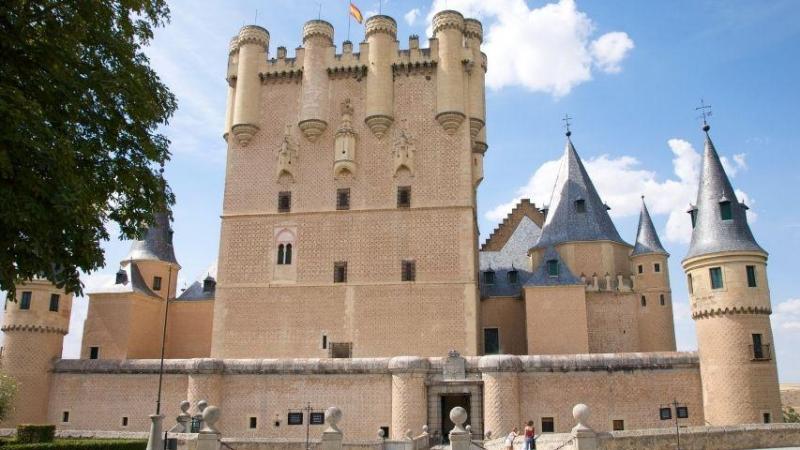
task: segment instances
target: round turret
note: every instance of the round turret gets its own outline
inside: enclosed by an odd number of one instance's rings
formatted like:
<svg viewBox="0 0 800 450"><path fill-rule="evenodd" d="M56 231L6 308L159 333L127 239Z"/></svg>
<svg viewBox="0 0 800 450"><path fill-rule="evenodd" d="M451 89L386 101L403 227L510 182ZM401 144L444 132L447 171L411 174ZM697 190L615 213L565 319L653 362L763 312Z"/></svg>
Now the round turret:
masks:
<svg viewBox="0 0 800 450"><path fill-rule="evenodd" d="M334 50L333 43L334 30L331 24L322 20L312 20L305 23L303 30L303 42L304 46L302 91L299 127L307 139L311 142L315 142L328 127L328 95L330 82L327 71L328 60L333 57Z"/></svg>
<svg viewBox="0 0 800 450"><path fill-rule="evenodd" d="M365 25L365 35L368 45L368 71L366 93L366 107L365 122L375 136L379 139L383 137L394 122L394 80L392 67L397 51L397 44L396 40L397 26L396 21L388 16L379 15L368 18Z"/></svg>
<svg viewBox="0 0 800 450"><path fill-rule="evenodd" d="M235 97L233 109L233 117L231 131L240 146L246 146L259 130L258 120L260 116L259 111L259 106L261 83L259 75L260 65L265 62L270 38L268 31L260 26L248 25L241 28L238 38L238 56L236 74L236 82L235 93L228 94Z"/></svg>

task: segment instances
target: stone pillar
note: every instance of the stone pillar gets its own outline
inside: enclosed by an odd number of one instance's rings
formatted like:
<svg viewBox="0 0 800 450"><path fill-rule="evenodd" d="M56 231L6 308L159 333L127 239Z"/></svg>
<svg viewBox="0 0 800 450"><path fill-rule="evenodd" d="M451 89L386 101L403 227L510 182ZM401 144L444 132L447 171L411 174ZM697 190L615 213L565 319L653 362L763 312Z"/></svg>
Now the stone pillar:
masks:
<svg viewBox="0 0 800 450"><path fill-rule="evenodd" d="M334 30L331 24L322 20L312 20L305 23L303 30L303 43L304 47L301 106L298 126L309 141L315 142L328 126L327 120L329 113L329 88L330 82L327 70L329 56L332 57L334 52L333 43L333 36Z"/></svg>
<svg viewBox="0 0 800 450"><path fill-rule="evenodd" d="M393 70L392 66L397 53L397 44L396 39L397 25L395 20L389 16L377 15L369 18L365 24L365 38L368 44L368 62L366 84L366 105L365 122L375 136L380 139L384 136L394 120L393 107Z"/></svg>
<svg viewBox="0 0 800 450"><path fill-rule="evenodd" d="M235 102L231 131L241 146L246 146L258 131L259 127L261 95L261 82L259 73L262 63L265 63L269 40L269 34L267 30L255 25L249 25L242 28L238 37L238 59Z"/></svg>
<svg viewBox="0 0 800 450"><path fill-rule="evenodd" d="M479 137L479 132L484 128L485 122L485 86L486 58L480 48L483 37L482 23L474 19L464 19L465 30L464 32L466 44L471 55L471 60L469 64L469 84L468 88L470 137L474 140ZM482 142L485 144L485 138Z"/></svg>
<svg viewBox="0 0 800 450"><path fill-rule="evenodd" d="M574 444L572 448L575 450L596 450L598 446L597 437L596 433L594 431L587 423L590 413L588 406L584 404L578 404L573 407L573 416L577 423L575 427L572 430L572 435L574 439Z"/></svg>
<svg viewBox="0 0 800 450"><path fill-rule="evenodd" d="M325 413L325 420L328 426L323 433L321 439L321 450L342 450L343 432L338 428L338 424L342 416L341 410L337 407L329 407Z"/></svg>
<svg viewBox="0 0 800 450"><path fill-rule="evenodd" d="M150 415L151 422L147 445L145 450L160 450L164 448L164 445L162 429L163 415Z"/></svg>
<svg viewBox="0 0 800 450"><path fill-rule="evenodd" d="M424 358L405 356L391 358L389 365L389 370L392 375L391 439L402 439L406 430L418 429L422 425L427 424L427 389L425 385L425 380L430 367L429 361Z"/></svg>
<svg viewBox="0 0 800 450"><path fill-rule="evenodd" d="M220 405L222 400L221 396L223 361L218 359L203 358L189 360L187 389L187 398L191 405L198 409L199 402L204 401L210 405ZM199 413L204 413L204 411L199 411Z"/></svg>
<svg viewBox="0 0 800 450"><path fill-rule="evenodd" d="M484 433L490 431L495 436L503 436L509 433L512 428L520 424L520 391L519 372L523 369L519 357L508 355L488 355L480 358L479 365L484 385Z"/></svg>
<svg viewBox="0 0 800 450"><path fill-rule="evenodd" d="M438 40L437 85L437 111L436 119L448 134L455 134L466 117L465 113L464 68L462 62L465 56L463 43L464 35L464 18L458 11L446 10L438 13L433 17L433 28L434 38Z"/></svg>
<svg viewBox="0 0 800 450"><path fill-rule="evenodd" d="M216 427L216 424L220 418L221 414L219 408L216 406L208 406L203 412L203 427L199 432L197 438L197 445L196 450L220 450L221 434Z"/></svg>
<svg viewBox="0 0 800 450"><path fill-rule="evenodd" d="M450 412L450 418L455 426L449 433L449 438L451 445L451 450L470 450L471 446L471 434L464 428L464 424L467 420L468 416L467 411L461 407L455 407Z"/></svg>

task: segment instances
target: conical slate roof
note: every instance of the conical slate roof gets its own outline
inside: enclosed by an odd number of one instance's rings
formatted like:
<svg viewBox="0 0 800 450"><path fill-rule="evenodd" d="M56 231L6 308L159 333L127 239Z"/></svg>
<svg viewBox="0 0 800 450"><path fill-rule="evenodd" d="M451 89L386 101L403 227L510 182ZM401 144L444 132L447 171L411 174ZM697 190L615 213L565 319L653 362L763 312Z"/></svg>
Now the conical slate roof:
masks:
<svg viewBox="0 0 800 450"><path fill-rule="evenodd" d="M564 154L561 160L559 172L554 187L549 208L540 238L534 248L541 248L571 241L595 241L606 240L628 245L620 236L608 214L606 205L602 202L571 141L568 136ZM583 206L579 208L578 203L581 199Z"/></svg>
<svg viewBox="0 0 800 450"><path fill-rule="evenodd" d="M690 246L686 259L706 254L728 251L754 251L766 253L757 243L748 224L746 214L747 207L739 202L710 137L707 125L704 129L706 133L705 147L695 212L696 218ZM723 221L721 214L721 202L730 202L731 218Z"/></svg>
<svg viewBox="0 0 800 450"><path fill-rule="evenodd" d="M642 198L642 203L635 246L631 256L659 253L668 255L668 253L663 247L656 231L643 197Z"/></svg>
<svg viewBox="0 0 800 450"><path fill-rule="evenodd" d="M172 232L170 228L169 217L167 211L155 213L155 225L148 228L144 239L134 241L128 254L123 260L154 260L177 264L172 241Z"/></svg>

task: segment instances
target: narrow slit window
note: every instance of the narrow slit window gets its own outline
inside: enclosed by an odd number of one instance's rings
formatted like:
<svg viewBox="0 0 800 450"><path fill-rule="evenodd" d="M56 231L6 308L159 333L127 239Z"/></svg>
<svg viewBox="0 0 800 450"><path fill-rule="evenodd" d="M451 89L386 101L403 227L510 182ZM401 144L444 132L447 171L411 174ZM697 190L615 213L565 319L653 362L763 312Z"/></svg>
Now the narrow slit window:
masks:
<svg viewBox="0 0 800 450"><path fill-rule="evenodd" d="M661 267L660 263L655 263L654 266L654 272L658 273L661 272Z"/></svg>
<svg viewBox="0 0 800 450"><path fill-rule="evenodd" d="M95 346L91 347L90 348L90 352L89 359L98 359L99 357L99 347Z"/></svg>
<svg viewBox="0 0 800 450"><path fill-rule="evenodd" d="M49 311L54 312L58 312L59 310L60 296L59 294L51 294L50 300Z"/></svg>
<svg viewBox="0 0 800 450"><path fill-rule="evenodd" d="M638 273L641 274L643 273L643 265L638 265Z"/></svg>
<svg viewBox="0 0 800 450"><path fill-rule="evenodd" d="M578 199L575 201L576 211L579 213L585 213L586 211L586 204L584 199Z"/></svg>
<svg viewBox="0 0 800 450"><path fill-rule="evenodd" d="M129 422L129 418L126 416L127 417L122 417L122 421L121 423L122 427L127 427Z"/></svg>
<svg viewBox="0 0 800 450"><path fill-rule="evenodd" d="M547 267L548 275L551 277L557 277L559 274L559 264L557 260L548 260L547 263Z"/></svg>
<svg viewBox="0 0 800 450"><path fill-rule="evenodd" d="M161 289L162 282L162 278L157 276L156 275L153 279L153 284L152 284L154 292L155 291L160 291Z"/></svg>
<svg viewBox="0 0 800 450"><path fill-rule="evenodd" d="M19 305L19 309L24 310L29 310L31 305L32 293L31 291L24 291L26 292L22 292L20 301Z"/></svg>
<svg viewBox="0 0 800 450"><path fill-rule="evenodd" d="M401 266L401 281L415 281L416 268L415 267L415 260L403 260Z"/></svg>
<svg viewBox="0 0 800 450"><path fill-rule="evenodd" d="M249 417L249 428L252 429L256 429L257 427L257 418L255 417Z"/></svg>
<svg viewBox="0 0 800 450"><path fill-rule="evenodd" d="M336 201L336 210L350 210L350 188L342 188L337 190Z"/></svg>
<svg viewBox="0 0 800 450"><path fill-rule="evenodd" d="M340 261L334 263L334 283L343 283L347 282L347 262Z"/></svg>
<svg viewBox="0 0 800 450"><path fill-rule="evenodd" d="M720 211L721 219L724 220L731 220L732 218L732 209L731 202L729 201L723 201L719 203L720 207Z"/></svg>
<svg viewBox="0 0 800 450"><path fill-rule="evenodd" d="M285 248L284 263L284 264L289 265L293 264L292 263L292 257L293 247L291 243L287 243Z"/></svg>
<svg viewBox="0 0 800 450"><path fill-rule="evenodd" d="M690 214L692 228L695 228L696 224L697 216L697 209L693 209L695 208L691 209L687 212Z"/></svg>
<svg viewBox="0 0 800 450"><path fill-rule="evenodd" d="M278 212L291 212L291 192L287 191L283 191L278 193Z"/></svg>
<svg viewBox="0 0 800 450"><path fill-rule="evenodd" d="M747 265L746 268L748 287L757 287L756 275L755 266L751 265Z"/></svg>
<svg viewBox="0 0 800 450"><path fill-rule="evenodd" d="M285 252L285 246L284 244L280 244L278 245L277 258L277 263L278 265L282 265L284 264Z"/></svg>
<svg viewBox="0 0 800 450"><path fill-rule="evenodd" d="M411 204L411 186L401 186L397 188L397 208L410 208Z"/></svg>
<svg viewBox="0 0 800 450"><path fill-rule="evenodd" d="M665 296L664 294L660 294L660 304L661 306L665 306L666 302L665 301Z"/></svg>
<svg viewBox="0 0 800 450"><path fill-rule="evenodd" d="M69 423L70 413L69 411L63 411L62 414L62 423Z"/></svg>
<svg viewBox="0 0 800 450"><path fill-rule="evenodd" d="M640 299L641 305L642 307L646 307L647 305L646 297L645 296L641 296L641 301Z"/></svg>
<svg viewBox="0 0 800 450"><path fill-rule="evenodd" d="M691 274L687 274L687 283L688 289L690 294L693 294L693 279Z"/></svg>

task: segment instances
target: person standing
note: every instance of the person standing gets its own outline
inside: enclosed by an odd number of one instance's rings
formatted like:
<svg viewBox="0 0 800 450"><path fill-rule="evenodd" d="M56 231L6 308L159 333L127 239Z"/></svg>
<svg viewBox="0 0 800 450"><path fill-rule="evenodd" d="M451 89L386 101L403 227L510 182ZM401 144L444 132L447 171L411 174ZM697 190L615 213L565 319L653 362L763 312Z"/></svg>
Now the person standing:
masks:
<svg viewBox="0 0 800 450"><path fill-rule="evenodd" d="M505 446L506 450L513 450L513 444L514 440L518 435L518 430L515 426L507 436L505 442Z"/></svg>
<svg viewBox="0 0 800 450"><path fill-rule="evenodd" d="M534 422L531 420L529 420L526 425L524 429L524 433L525 445L524 450L533 450L536 448L535 439L535 431Z"/></svg>

